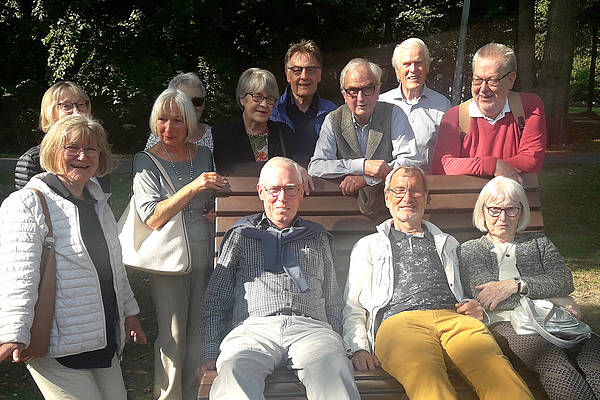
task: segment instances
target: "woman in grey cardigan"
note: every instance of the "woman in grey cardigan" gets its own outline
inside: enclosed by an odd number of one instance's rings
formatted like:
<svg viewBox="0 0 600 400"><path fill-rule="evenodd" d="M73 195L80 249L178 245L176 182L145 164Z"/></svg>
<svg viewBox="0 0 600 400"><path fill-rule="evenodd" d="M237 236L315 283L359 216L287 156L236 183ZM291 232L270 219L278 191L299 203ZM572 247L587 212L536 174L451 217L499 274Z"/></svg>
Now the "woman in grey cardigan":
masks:
<svg viewBox="0 0 600 400"><path fill-rule="evenodd" d="M542 233L516 234L528 227L530 216L529 204L523 187L514 180L500 176L493 179L483 188L475 205L473 216L474 225L486 234L480 238L469 241L461 245L460 260L461 277L466 295L477 299L490 317L488 327L505 353L513 363L523 363L537 374L544 389L550 399L600 399L600 340L596 337L586 340L572 349L562 349L552 344L539 335L517 335L510 322L510 311L518 304L521 294L534 299L566 297L574 290L572 275L554 244Z"/></svg>

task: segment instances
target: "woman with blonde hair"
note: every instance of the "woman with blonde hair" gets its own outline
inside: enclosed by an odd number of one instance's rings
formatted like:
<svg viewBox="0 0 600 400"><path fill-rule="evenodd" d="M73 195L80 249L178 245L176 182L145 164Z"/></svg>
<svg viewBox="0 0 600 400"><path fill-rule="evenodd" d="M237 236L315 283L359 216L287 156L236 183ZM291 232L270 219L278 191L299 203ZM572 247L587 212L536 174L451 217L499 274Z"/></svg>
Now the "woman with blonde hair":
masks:
<svg viewBox="0 0 600 400"><path fill-rule="evenodd" d="M137 342L146 343L146 337L136 316L139 312L123 266L116 222L108 203L108 196L93 177L106 175L114 166L104 129L100 124L82 115L70 115L61 119L51 127L40 145L40 165L47 171L32 178L23 189L12 193L0 206L0 281L2 285L0 292L0 360L11 357L13 361L21 361L21 351L28 347L35 306L38 296L42 250L49 227L45 221L41 200L33 190L38 190L46 200L54 235L56 266L56 294L49 348L46 356L27 361L27 368L46 399L127 399L119 362L125 342L132 338Z"/></svg>
<svg viewBox="0 0 600 400"><path fill-rule="evenodd" d="M54 123L64 117L69 115L76 114L91 116L91 105L89 96L85 93L81 87L74 83L69 81L62 81L54 84L44 93L41 103L41 107L39 119L39 128L44 134L48 132ZM44 171L40 164L40 145L32 147L23 154L16 163L15 172L15 189L18 190L24 187L33 176ZM107 177L100 182L106 193L110 190Z"/></svg>

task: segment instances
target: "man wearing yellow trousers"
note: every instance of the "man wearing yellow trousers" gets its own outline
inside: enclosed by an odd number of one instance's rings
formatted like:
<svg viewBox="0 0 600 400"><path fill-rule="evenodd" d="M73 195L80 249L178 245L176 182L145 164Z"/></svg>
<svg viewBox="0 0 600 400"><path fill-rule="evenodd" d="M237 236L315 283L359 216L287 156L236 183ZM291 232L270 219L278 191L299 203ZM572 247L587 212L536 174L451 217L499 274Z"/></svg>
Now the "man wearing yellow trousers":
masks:
<svg viewBox="0 0 600 400"><path fill-rule="evenodd" d="M422 219L428 199L426 180L423 171L416 167L402 166L391 171L385 181L385 201L393 218L377 226L377 232L362 239L356 244L351 254L348 280L345 293L344 324L344 342L355 368L359 370L369 370L380 366L398 380L404 387L409 399L455 399L457 395L448 378L446 360L451 361L468 381L481 399L531 399L532 395L525 384L509 363L482 322L482 309L477 301L465 299L459 277L456 239L442 232L434 225Z"/></svg>

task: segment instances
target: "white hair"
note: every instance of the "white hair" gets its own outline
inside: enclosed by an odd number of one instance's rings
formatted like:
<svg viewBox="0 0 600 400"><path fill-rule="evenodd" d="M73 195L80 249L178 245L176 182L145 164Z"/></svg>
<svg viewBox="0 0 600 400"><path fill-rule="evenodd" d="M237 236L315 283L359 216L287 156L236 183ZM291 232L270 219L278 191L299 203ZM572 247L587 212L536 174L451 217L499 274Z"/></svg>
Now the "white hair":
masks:
<svg viewBox="0 0 600 400"><path fill-rule="evenodd" d="M401 43L397 45L394 50L391 62L393 66L396 71L400 66L400 61L401 53L405 50L415 47L419 48L423 55L427 64L430 65L432 60L429 49L426 45L421 39L417 38L410 38L405 40Z"/></svg>
<svg viewBox="0 0 600 400"><path fill-rule="evenodd" d="M260 174L258 184L263 184L267 178L269 172L273 169L277 167L291 167L295 170L299 183L302 184L302 176L299 165L294 161L288 158L284 157L277 156L272 158L268 160L262 168Z"/></svg>
<svg viewBox="0 0 600 400"><path fill-rule="evenodd" d="M366 59L362 58L355 58L350 60L342 70L340 76L340 87L343 91L345 84L346 74L360 66L366 67L372 72L375 77L377 81L377 85L381 85L381 79L383 71L380 66Z"/></svg>
<svg viewBox="0 0 600 400"><path fill-rule="evenodd" d="M488 182L482 189L474 207L473 216L473 223L476 228L483 232L488 231L485 221L484 209L491 201L500 200L508 200L518 202L521 207L521 211L519 215L519 219L516 231L518 232L522 231L529 225L530 219L530 209L524 187L514 180L503 176L497 176Z"/></svg>

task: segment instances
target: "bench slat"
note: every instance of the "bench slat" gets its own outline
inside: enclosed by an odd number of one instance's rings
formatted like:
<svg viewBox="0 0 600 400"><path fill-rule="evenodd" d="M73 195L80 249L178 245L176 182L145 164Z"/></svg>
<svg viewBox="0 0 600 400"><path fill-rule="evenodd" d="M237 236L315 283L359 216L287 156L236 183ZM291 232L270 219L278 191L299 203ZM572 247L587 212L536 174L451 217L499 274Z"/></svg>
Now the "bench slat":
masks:
<svg viewBox="0 0 600 400"><path fill-rule="evenodd" d="M470 193L479 192L484 185L489 181L489 178L463 175L451 176L430 175L426 177L431 193ZM222 191L217 192L217 196L222 197L233 195L256 195L257 176L236 176L234 177L228 177L229 185L227 189ZM315 185L315 189L311 196L329 196L342 193L339 187L339 179L328 180L314 177L313 181ZM536 191L539 187L539 183L536 174L522 174L524 187L529 191Z"/></svg>

